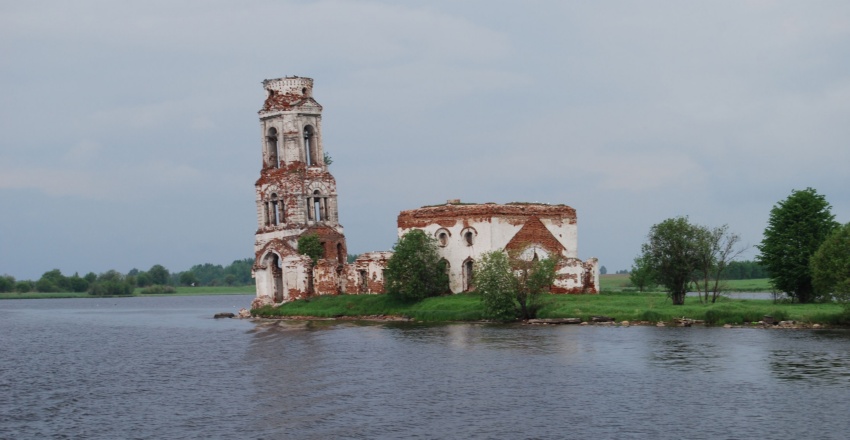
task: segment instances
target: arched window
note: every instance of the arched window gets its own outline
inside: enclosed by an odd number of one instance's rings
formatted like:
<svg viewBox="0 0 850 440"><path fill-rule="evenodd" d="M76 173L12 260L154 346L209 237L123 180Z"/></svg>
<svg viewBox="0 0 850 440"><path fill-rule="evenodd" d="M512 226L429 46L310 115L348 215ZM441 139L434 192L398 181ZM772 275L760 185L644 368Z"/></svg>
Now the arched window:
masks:
<svg viewBox="0 0 850 440"><path fill-rule="evenodd" d="M449 231L443 228L440 228L440 229L436 231L435 236L437 238L438 246L443 247L447 246L450 236L450 235Z"/></svg>
<svg viewBox="0 0 850 440"><path fill-rule="evenodd" d="M469 291L473 288L474 272L474 263L472 259L467 259L463 264L463 291Z"/></svg>
<svg viewBox="0 0 850 440"><path fill-rule="evenodd" d="M477 235L477 231L473 228L470 227L465 229L461 232L461 236L466 246L473 246L475 239Z"/></svg>
<svg viewBox="0 0 850 440"><path fill-rule="evenodd" d="M318 154L318 144L316 140L316 135L315 130L312 126L308 125L304 127L303 135L304 141L305 159L307 166L315 166L319 165Z"/></svg>
<svg viewBox="0 0 850 440"><path fill-rule="evenodd" d="M315 190L313 194L312 203L311 209L313 214L313 218L317 221L326 221L326 197L321 197L320 190Z"/></svg>
<svg viewBox="0 0 850 440"><path fill-rule="evenodd" d="M367 293L368 291L368 274L367 270L361 270L358 270L359 280L360 281L359 288L359 292L362 293Z"/></svg>
<svg viewBox="0 0 850 440"><path fill-rule="evenodd" d="M278 139L277 132L276 128L272 127L268 129L266 137L266 145L268 160L268 166L272 167L277 168L279 167L278 144Z"/></svg>
<svg viewBox="0 0 850 440"><path fill-rule="evenodd" d="M285 223L284 212L284 205L282 200L279 200L277 193L272 193L269 200L267 208L268 218L267 225L274 225L276 226Z"/></svg>

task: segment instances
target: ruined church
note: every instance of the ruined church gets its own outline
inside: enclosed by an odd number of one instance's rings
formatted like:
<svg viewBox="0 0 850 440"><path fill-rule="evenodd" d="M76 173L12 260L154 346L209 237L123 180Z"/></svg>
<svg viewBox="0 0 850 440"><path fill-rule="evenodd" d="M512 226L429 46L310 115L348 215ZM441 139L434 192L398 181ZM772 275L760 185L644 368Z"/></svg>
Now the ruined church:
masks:
<svg viewBox="0 0 850 440"><path fill-rule="evenodd" d="M322 140L321 106L313 97L313 79L293 76L262 81L267 96L259 113L263 164L255 188L258 227L255 234L255 260L253 268L257 294L252 307L319 295L383 293L383 273L391 252L374 252L362 254L352 263L347 263L347 250L343 227L339 222L336 183L328 168ZM521 204L501 204L463 205L451 201L444 205L401 212L398 218L398 235L402 235L412 228L420 229L435 237L448 268L451 288L454 293L472 290L475 264L483 253L499 249L514 251L523 258L561 257L556 283L551 290L556 293L598 293L598 269L595 257L583 263L577 257L576 211L565 205ZM298 238L310 234L317 235L325 255L316 262L298 252Z"/></svg>

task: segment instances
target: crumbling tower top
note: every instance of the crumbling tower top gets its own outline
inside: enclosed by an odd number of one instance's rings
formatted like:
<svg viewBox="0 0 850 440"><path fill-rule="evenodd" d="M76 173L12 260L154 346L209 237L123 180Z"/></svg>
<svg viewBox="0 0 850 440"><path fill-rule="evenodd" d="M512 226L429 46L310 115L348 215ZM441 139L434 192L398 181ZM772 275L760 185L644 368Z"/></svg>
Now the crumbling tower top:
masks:
<svg viewBox="0 0 850 440"><path fill-rule="evenodd" d="M302 97L312 97L313 82L312 78L294 76L274 79L267 79L263 81L264 88L269 92L275 92L281 94L286 94L299 95Z"/></svg>
<svg viewBox="0 0 850 440"><path fill-rule="evenodd" d="M313 79L304 77L293 76L274 79L267 79L263 81L263 85L267 93L267 97L261 110L260 113L268 112L291 111L295 108L299 108L310 107L311 112L321 112L321 106L312 97Z"/></svg>

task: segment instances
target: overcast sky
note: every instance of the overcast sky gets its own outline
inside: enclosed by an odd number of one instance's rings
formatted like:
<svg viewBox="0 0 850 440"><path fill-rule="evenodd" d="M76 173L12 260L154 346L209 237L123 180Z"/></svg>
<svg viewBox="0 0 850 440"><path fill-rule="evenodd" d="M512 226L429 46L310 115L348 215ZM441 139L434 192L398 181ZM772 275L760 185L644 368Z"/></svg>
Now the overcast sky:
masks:
<svg viewBox="0 0 850 440"><path fill-rule="evenodd" d="M842 1L502 1L144 1L0 1L0 272L31 280L56 267L66 274L149 268L156 263L178 272L200 263L224 264L253 255L253 235L257 227L253 186L261 164L261 137L257 113L265 98L261 80L294 75L315 78L314 96L323 106L323 139L338 186L340 216L351 253L390 249L396 239L397 212L460 197L465 202L535 201L568 204L578 210L579 258L597 257L610 272L629 268L651 225L680 214L708 227L726 224L749 245L759 244L772 206L795 190L812 187L827 197L839 222L850 222L850 2Z"/></svg>

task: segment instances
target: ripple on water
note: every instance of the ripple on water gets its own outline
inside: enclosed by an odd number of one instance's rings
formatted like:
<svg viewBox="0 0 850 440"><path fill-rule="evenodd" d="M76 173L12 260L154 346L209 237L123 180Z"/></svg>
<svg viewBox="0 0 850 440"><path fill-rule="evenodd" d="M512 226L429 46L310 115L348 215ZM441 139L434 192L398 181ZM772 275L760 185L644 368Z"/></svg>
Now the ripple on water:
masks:
<svg viewBox="0 0 850 440"><path fill-rule="evenodd" d="M783 438L807 438L812 431L822 438L843 438L850 425L844 413L849 381L848 332L778 331L685 328L544 326L280 321L259 323L208 319L234 301L205 297L182 298L169 313L160 313L174 297L155 302L38 303L29 308L0 301L0 306L13 308L0 325L0 437L29 438L628 438L741 438L768 432Z"/></svg>

